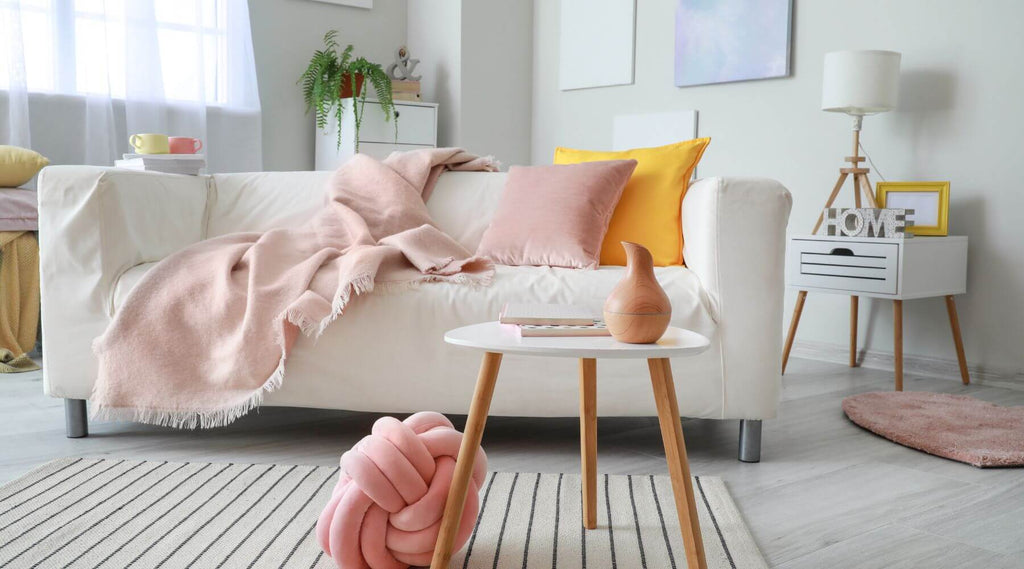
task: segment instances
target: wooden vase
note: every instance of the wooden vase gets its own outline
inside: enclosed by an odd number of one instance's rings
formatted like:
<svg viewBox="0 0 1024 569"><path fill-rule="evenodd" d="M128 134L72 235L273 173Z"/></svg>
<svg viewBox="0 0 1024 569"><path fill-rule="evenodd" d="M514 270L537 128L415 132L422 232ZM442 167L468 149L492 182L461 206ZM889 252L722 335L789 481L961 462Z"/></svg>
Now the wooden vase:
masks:
<svg viewBox="0 0 1024 569"><path fill-rule="evenodd" d="M627 261L626 275L615 287L605 302L603 311L605 322L610 333L616 340L627 343L654 343L665 333L671 319L671 306L668 296L655 278L653 267L653 258L649 251L641 245L623 241L621 243L625 250Z"/></svg>

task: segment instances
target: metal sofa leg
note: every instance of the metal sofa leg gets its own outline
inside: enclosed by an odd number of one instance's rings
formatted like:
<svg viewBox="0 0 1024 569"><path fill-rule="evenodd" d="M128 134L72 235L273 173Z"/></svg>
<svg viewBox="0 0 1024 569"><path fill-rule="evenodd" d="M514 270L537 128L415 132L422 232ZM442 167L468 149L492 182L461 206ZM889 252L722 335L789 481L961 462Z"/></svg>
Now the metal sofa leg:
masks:
<svg viewBox="0 0 1024 569"><path fill-rule="evenodd" d="M82 438L88 436L88 427L87 404L86 400L76 399L65 399L66 431L67 438Z"/></svg>
<svg viewBox="0 0 1024 569"><path fill-rule="evenodd" d="M738 460L750 463L755 463L760 461L761 449L761 443L762 421L758 420L745 419L740 421L740 425L738 451Z"/></svg>

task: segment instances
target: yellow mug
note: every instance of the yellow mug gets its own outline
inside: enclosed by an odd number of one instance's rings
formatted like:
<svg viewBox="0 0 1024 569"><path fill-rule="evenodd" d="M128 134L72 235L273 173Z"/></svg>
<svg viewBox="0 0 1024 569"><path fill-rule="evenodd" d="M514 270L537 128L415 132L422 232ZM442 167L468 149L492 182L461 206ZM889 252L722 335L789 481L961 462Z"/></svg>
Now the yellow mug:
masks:
<svg viewBox="0 0 1024 569"><path fill-rule="evenodd" d="M165 154L169 153L169 143L168 136L163 134L133 134L129 139L130 144L138 154Z"/></svg>

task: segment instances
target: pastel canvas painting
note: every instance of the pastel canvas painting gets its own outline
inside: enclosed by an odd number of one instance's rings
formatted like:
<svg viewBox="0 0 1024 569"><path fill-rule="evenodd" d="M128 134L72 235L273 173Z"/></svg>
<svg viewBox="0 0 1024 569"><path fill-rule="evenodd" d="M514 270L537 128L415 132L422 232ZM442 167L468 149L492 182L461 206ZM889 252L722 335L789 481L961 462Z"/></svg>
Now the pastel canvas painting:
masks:
<svg viewBox="0 0 1024 569"><path fill-rule="evenodd" d="M675 61L675 85L690 86L787 76L789 72L789 55L792 0L678 0L676 15Z"/></svg>

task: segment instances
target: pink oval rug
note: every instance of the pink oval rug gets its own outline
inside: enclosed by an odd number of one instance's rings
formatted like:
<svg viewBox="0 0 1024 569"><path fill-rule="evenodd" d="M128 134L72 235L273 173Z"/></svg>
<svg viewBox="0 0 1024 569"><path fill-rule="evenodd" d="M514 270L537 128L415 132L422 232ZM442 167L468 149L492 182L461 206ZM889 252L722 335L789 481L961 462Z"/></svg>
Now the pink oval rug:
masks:
<svg viewBox="0 0 1024 569"><path fill-rule="evenodd" d="M1003 407L967 396L918 392L869 392L844 398L842 407L847 416L858 425L899 444L935 455L981 467L1024 466L1024 407Z"/></svg>

